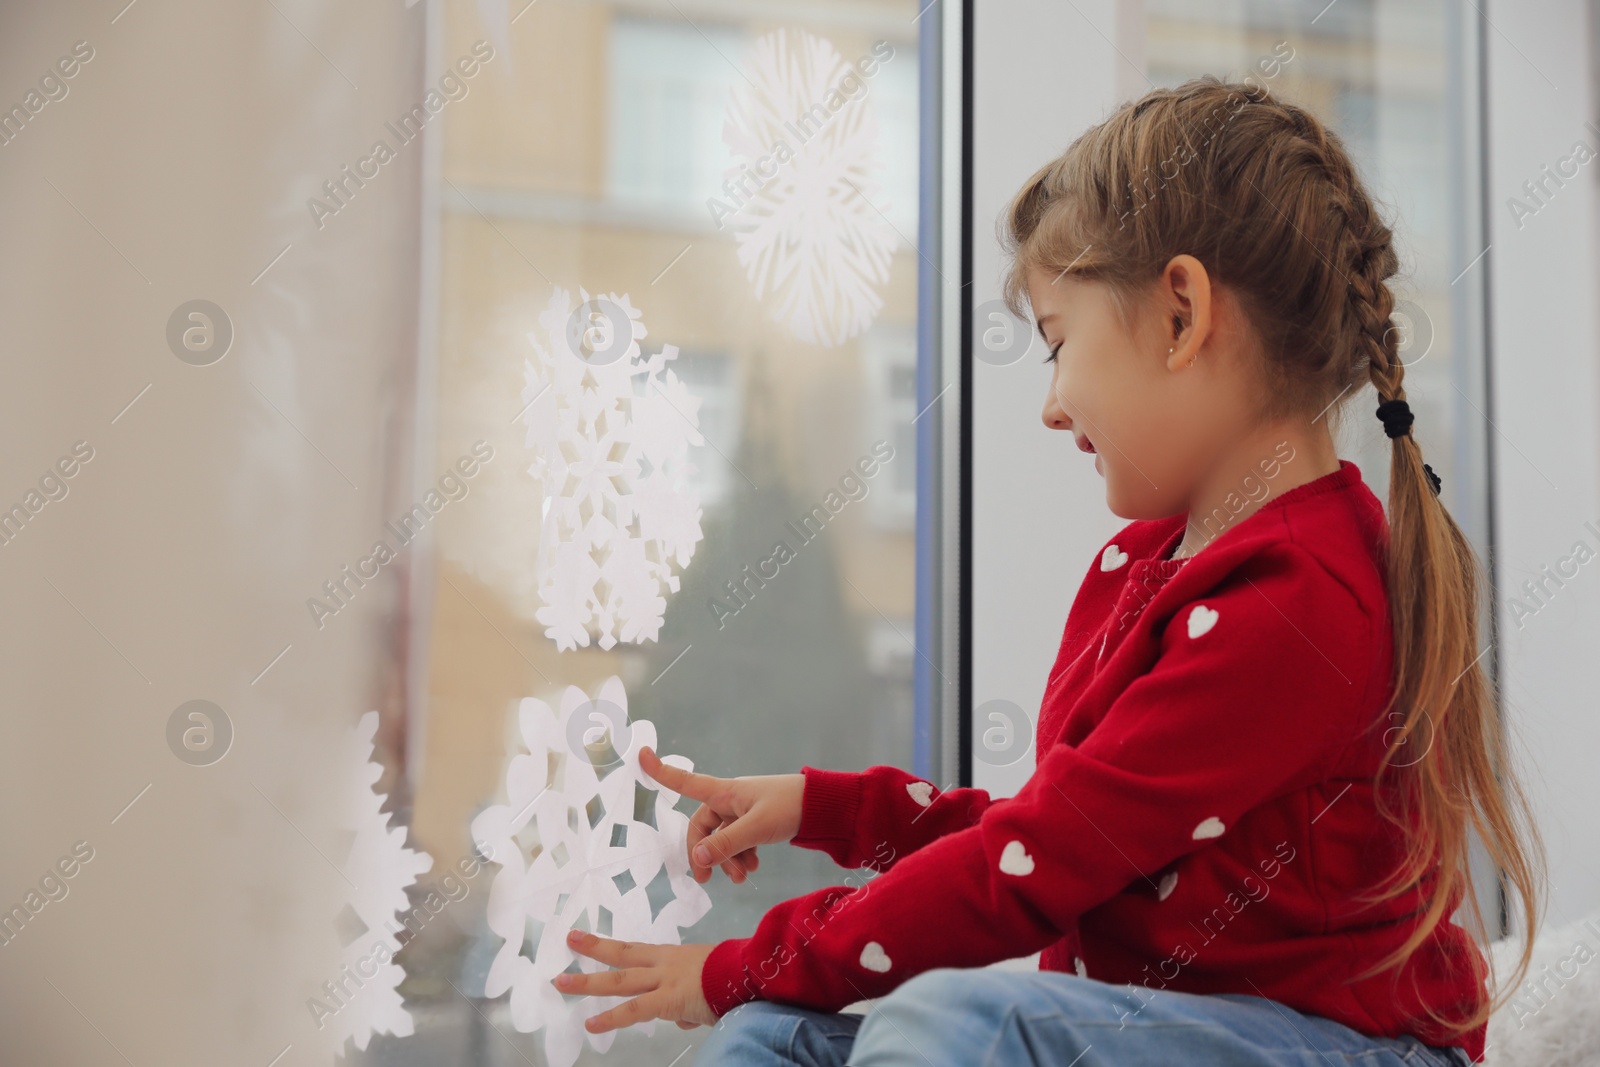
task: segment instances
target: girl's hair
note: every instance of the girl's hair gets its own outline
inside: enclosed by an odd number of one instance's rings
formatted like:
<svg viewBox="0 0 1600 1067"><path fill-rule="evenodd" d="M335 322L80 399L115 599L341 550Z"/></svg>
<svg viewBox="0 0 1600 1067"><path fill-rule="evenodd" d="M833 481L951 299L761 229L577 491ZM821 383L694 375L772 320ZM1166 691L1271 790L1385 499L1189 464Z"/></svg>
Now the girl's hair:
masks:
<svg viewBox="0 0 1600 1067"><path fill-rule="evenodd" d="M1389 280L1399 269L1390 229L1381 221L1340 139L1301 107L1279 101L1260 85L1224 83L1209 77L1150 93L1118 110L1026 181L1002 220L1001 242L1013 258L1002 289L1009 308L1023 319L1029 275L1089 277L1106 283L1126 323L1175 255L1191 253L1236 301L1254 329L1264 370L1262 416L1306 415L1325 410L1370 381L1381 401L1405 398ZM1394 645L1394 683L1385 721L1393 724L1377 780L1398 798L1398 813L1377 789L1379 808L1404 834L1403 860L1368 899L1381 902L1418 890L1428 906L1404 944L1361 977L1399 968L1465 896L1478 935L1488 937L1469 866L1470 831L1475 830L1502 876L1516 888L1525 938L1513 979L1465 1017L1428 1013L1454 1034L1476 1027L1515 990L1529 966L1544 884L1543 847L1508 758L1478 638L1480 570L1470 544L1435 495L1416 439L1408 434L1392 439L1387 580ZM1495 901L1497 926L1507 904Z"/></svg>

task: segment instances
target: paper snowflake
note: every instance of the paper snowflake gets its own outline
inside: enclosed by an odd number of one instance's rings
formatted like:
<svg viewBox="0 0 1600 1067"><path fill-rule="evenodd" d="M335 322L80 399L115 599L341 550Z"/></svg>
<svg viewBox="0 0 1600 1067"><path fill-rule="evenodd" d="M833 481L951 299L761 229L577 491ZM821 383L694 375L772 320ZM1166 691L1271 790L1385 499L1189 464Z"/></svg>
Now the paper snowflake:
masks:
<svg viewBox="0 0 1600 1067"><path fill-rule="evenodd" d="M880 169L878 123L871 91L853 68L827 40L799 31L775 30L752 45L751 82L735 86L730 98L722 138L738 163L728 174L733 183L745 177L745 189L760 188L731 215L738 255L759 299L769 299L772 316L802 340L831 348L866 330L884 304L877 287L886 282L898 236L883 214L877 174ZM861 87L850 96L840 88L842 82Z"/></svg>
<svg viewBox="0 0 1600 1067"><path fill-rule="evenodd" d="M528 334L538 360L525 363L526 440L536 456L528 471L541 482L544 498L536 572L543 606L534 614L561 650L588 645L593 634L601 648L658 638L668 594L679 589L678 572L688 564L702 535L699 496L687 480L695 469L688 459L689 447L704 444L697 424L699 403L669 365L679 352L670 344L647 358L638 343L647 333L627 294L589 297L583 290L575 308L568 290L557 288L540 320L541 331Z"/></svg>
<svg viewBox="0 0 1600 1067"><path fill-rule="evenodd" d="M350 737L346 758L352 768L341 806L341 824L355 836L341 870L348 882L348 906L335 922L343 937L342 971L332 990L323 988L322 1007L333 1011L330 1017L313 1010L343 1056L348 1038L363 1051L374 1034L411 1035L414 1028L397 988L405 976L403 968L391 959L399 950L397 914L410 910L406 889L433 865L430 855L405 847L406 828L390 826L390 816L380 811L386 797L373 789L383 770L372 758L379 717L375 710L364 714Z"/></svg>
<svg viewBox="0 0 1600 1067"><path fill-rule="evenodd" d="M621 940L681 944L679 928L693 924L709 911L710 899L690 873L686 851L688 817L672 807L680 797L643 773L638 761L639 748L656 745L655 727L648 721L627 722L625 689L618 677L604 681L595 700L575 686L565 689L558 713L540 699L523 699L517 716L523 752L513 756L506 773L506 804L488 807L473 820L471 831L479 850L500 864L486 904L488 927L504 941L487 974L485 997L510 993L511 1022L520 1033L543 1029L546 1056L552 1067L571 1067L586 1037L595 1050L606 1052L615 1033L587 1034L582 1021L629 998L575 997L562 994L550 983L561 971L601 971L606 966L570 951L565 936L574 927ZM666 756L664 762L688 770L693 764L686 757ZM654 1021L638 1025L652 1034Z"/></svg>

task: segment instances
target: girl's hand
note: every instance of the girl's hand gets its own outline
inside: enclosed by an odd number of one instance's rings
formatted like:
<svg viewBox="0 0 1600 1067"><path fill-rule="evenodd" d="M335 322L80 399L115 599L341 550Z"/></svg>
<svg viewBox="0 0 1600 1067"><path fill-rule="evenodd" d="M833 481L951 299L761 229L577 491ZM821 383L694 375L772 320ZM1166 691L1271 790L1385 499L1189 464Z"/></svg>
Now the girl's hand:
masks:
<svg viewBox="0 0 1600 1067"><path fill-rule="evenodd" d="M741 883L758 868L757 845L787 842L799 832L804 781L803 774L754 776L726 779L686 771L663 763L649 747L641 748L640 765L649 775L673 791L702 802L690 821L687 841L691 871L696 881L703 884L710 879L712 865L720 865L732 882Z"/></svg>
<svg viewBox="0 0 1600 1067"><path fill-rule="evenodd" d="M584 1026L590 1033L601 1033L654 1018L675 1021L682 1030L718 1022L703 995L700 974L713 945L657 945L613 940L582 931L570 931L567 942L573 951L618 969L587 974L558 974L554 984L562 993L601 996L632 996L626 1003L587 1019Z"/></svg>

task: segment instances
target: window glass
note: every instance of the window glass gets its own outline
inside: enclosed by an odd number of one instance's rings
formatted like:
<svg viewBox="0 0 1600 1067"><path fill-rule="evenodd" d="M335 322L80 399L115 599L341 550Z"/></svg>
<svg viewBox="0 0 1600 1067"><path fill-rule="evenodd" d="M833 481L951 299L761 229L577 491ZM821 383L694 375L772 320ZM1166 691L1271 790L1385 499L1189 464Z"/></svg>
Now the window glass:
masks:
<svg viewBox="0 0 1600 1067"><path fill-rule="evenodd" d="M756 2L735 7L536 4L497 30L481 18L493 5L446 2L434 50L452 61L486 38L497 52L445 116L438 217L436 463L451 464L480 437L496 450L473 480L470 498L437 523L436 571L412 600L428 617L415 649L426 698L408 719L407 760L394 790L416 846L436 858L414 897L474 848L469 826L487 806L507 803L507 762L519 749L517 702L532 696L556 705L568 685L594 695L610 676L622 679L630 717L654 723L661 752L688 755L702 771L728 776L912 762L914 566L918 87L915 3L877 2L819 11ZM615 486L591 498L592 509L628 528L628 494L651 482L651 457L614 450L618 425L653 439L700 435L681 457L665 455L663 493L692 500L701 535L658 587L667 603L654 640L593 627L563 651L541 616L555 598L607 593L605 580L553 592L540 552L579 533L592 514L562 501L602 476ZM507 996L485 997L487 972L504 940L485 925L485 903L499 868L492 863L405 948L407 1003L418 1021L415 1037L375 1041L370 1062L542 1063L543 1034L516 1032ZM720 872L709 888L712 910L681 937L701 944L748 933L771 904L843 877L824 854L775 847L750 883L733 887ZM640 362L662 357L663 371L605 408L602 433L574 399L589 385L551 386L543 358L571 335L604 393L608 351L632 324ZM703 1037L663 1023L653 1035L619 1033L611 1062L670 1062ZM626 539L588 551L596 561Z"/></svg>

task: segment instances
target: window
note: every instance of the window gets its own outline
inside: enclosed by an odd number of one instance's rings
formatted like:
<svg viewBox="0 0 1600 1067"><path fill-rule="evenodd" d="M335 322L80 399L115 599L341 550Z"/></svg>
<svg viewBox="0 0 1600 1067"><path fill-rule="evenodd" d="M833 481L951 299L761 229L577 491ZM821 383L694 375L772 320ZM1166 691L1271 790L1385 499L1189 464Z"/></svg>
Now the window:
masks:
<svg viewBox="0 0 1600 1067"><path fill-rule="evenodd" d="M440 523L428 638L418 647L427 699L409 718L411 836L442 871L475 847L468 828L486 806L506 803L507 762L518 751L518 701L531 696L556 705L567 685L593 696L608 677L621 678L630 718L654 723L662 752L686 754L706 773L730 775L912 763L916 463L914 443L918 105L915 3L860 4L831 18L772 3L641 16L620 5L532 5L508 28L509 54L490 62L467 101L447 114L441 163L436 454L448 464L476 437L487 435L495 450L454 522ZM617 441L624 415L635 433L701 434L683 478L673 458L665 485L695 497L701 536L672 571L658 634L642 641L589 625L565 651L548 634L547 551L567 551L597 514L627 528L626 496L656 470ZM405 948L407 1002L418 1022L416 1038L377 1041L374 1062L399 1062L421 1041L440 1062L504 1063L507 1040L538 1063L544 1035L515 1031L506 995L485 996L489 967L504 941L486 926L484 906L499 868L490 863L445 920L429 922ZM703 943L749 932L769 905L839 879L826 855L777 848L751 884L711 883L712 910L681 937ZM731 110L755 88L790 92L766 101L770 138L810 113L816 126L778 173L725 141ZM612 343L633 321L641 361L661 360L662 371L608 405L586 400L614 369ZM764 211L795 212L809 224L781 233L764 248L778 285L759 292L738 234ZM701 1038L664 1024L653 1035L617 1034L617 1062L672 1061ZM719 221L710 209L740 166L764 168L770 202L733 204L737 216ZM486 34L473 5L445 5L439 50L453 56ZM567 397L546 361L572 329L592 365ZM824 83L785 83L781 48L831 58ZM593 573L617 546L598 541L558 566ZM848 293L858 316L824 321L854 270L870 282ZM595 499L565 515L562 495L601 486ZM642 405L659 392L658 425L643 429ZM855 257L861 234L882 249L881 261ZM850 69L861 90L829 97ZM529 857L541 846L525 833L517 843ZM537 928L519 950L536 956Z"/></svg>
<svg viewBox="0 0 1600 1067"><path fill-rule="evenodd" d="M608 144L607 195L617 201L661 208L700 208L735 161L720 136L730 70L724 62L707 63L711 48L728 57L739 56L746 42L744 34L729 26L703 25L700 30L681 19L661 20L618 15L611 20L606 67L608 75Z"/></svg>

